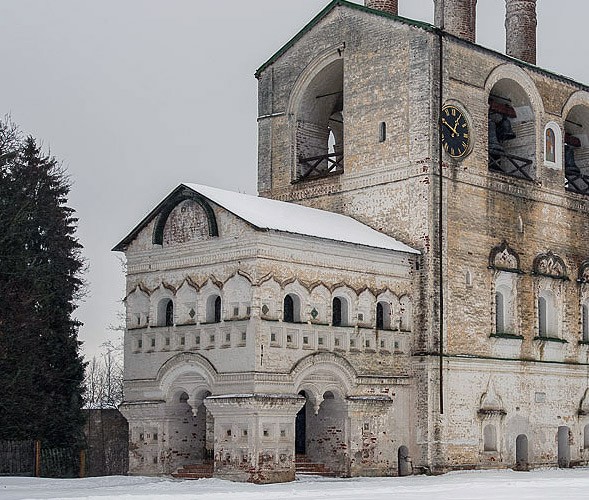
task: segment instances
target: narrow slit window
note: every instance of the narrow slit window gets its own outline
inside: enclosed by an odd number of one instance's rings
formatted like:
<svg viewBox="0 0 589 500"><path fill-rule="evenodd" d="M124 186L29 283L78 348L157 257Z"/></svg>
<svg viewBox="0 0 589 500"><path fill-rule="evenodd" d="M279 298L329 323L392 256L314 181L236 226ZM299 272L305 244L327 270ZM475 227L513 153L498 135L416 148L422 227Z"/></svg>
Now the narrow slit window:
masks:
<svg viewBox="0 0 589 500"><path fill-rule="evenodd" d="M379 127L379 142L382 143L386 141L387 133L387 131L386 122L380 122Z"/></svg>

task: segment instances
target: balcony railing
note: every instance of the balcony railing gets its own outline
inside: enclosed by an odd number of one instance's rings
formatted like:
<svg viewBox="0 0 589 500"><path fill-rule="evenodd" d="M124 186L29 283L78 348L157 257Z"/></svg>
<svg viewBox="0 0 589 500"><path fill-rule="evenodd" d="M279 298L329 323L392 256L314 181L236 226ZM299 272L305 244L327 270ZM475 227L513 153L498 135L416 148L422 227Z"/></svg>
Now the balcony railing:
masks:
<svg viewBox="0 0 589 500"><path fill-rule="evenodd" d="M570 170L565 168L565 189L568 191L583 195L589 195L589 176L582 174L578 169Z"/></svg>
<svg viewBox="0 0 589 500"><path fill-rule="evenodd" d="M320 177L343 172L343 160L344 158L342 153L332 153L306 158L299 158L299 167L301 172L304 172L295 180L298 182L302 181L310 177Z"/></svg>
<svg viewBox="0 0 589 500"><path fill-rule="evenodd" d="M528 168L533 162L532 160L514 155L503 152L489 151L489 170L495 172L503 173L504 174L529 180L533 180L532 176L529 173Z"/></svg>

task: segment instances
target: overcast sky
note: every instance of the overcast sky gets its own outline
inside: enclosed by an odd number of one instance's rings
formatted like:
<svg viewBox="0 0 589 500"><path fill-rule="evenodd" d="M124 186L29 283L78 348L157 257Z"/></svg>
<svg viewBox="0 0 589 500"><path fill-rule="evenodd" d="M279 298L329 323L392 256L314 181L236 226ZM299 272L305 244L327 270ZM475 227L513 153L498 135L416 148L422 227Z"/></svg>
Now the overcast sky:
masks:
<svg viewBox="0 0 589 500"><path fill-rule="evenodd" d="M0 0L0 114L9 113L22 130L35 136L66 165L73 184L69 202L80 218L78 232L88 264L88 294L76 314L85 325L79 333L86 353L92 354L109 335L107 325L116 323L124 291L124 280L117 254L110 251L159 201L181 182L195 182L256 195L257 87L253 72L323 8L329 0ZM589 83L589 66L585 55L589 2L582 0L539 0L538 65ZM504 51L504 0L478 0L478 44ZM433 0L399 0L401 16L432 22Z"/></svg>

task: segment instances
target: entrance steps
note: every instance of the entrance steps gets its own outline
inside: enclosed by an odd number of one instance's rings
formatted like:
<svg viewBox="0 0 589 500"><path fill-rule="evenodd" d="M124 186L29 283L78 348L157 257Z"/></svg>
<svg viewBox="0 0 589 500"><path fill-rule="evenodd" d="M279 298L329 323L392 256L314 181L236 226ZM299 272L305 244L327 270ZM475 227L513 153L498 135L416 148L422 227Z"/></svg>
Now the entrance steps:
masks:
<svg viewBox="0 0 589 500"><path fill-rule="evenodd" d="M180 468L174 473L172 473L173 478L186 479L193 479L212 478L213 476L214 468L213 461L206 460L201 462L184 466Z"/></svg>
<svg viewBox="0 0 589 500"><path fill-rule="evenodd" d="M333 472L324 464L316 462L312 462L306 455L302 454L296 454L295 459L295 467L297 476L315 476L332 477L336 477L336 474Z"/></svg>

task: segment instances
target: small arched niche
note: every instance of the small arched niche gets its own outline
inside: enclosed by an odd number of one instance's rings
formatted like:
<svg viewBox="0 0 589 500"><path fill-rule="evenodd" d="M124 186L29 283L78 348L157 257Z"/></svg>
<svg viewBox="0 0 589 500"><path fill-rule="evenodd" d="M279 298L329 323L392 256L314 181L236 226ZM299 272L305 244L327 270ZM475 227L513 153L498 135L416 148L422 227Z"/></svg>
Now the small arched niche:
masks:
<svg viewBox="0 0 589 500"><path fill-rule="evenodd" d="M562 169L562 163L563 154L562 143L562 133L558 123L552 122L547 123L544 130L544 165L549 168L556 169Z"/></svg>

